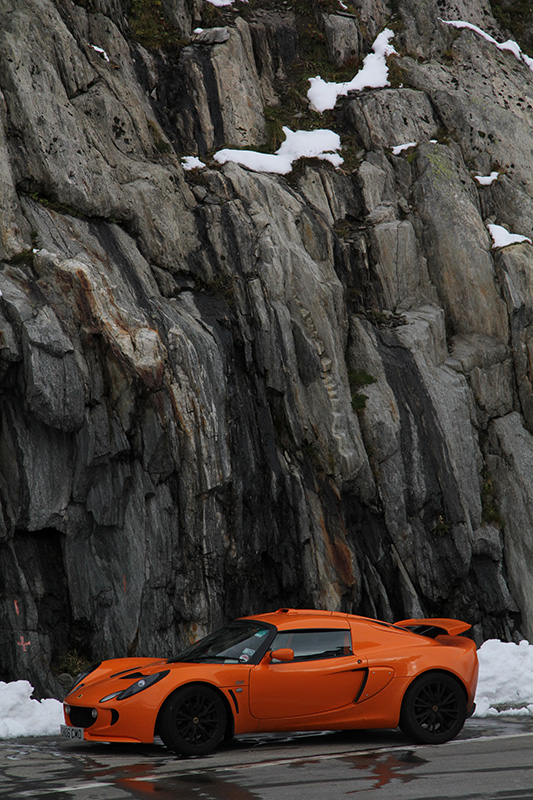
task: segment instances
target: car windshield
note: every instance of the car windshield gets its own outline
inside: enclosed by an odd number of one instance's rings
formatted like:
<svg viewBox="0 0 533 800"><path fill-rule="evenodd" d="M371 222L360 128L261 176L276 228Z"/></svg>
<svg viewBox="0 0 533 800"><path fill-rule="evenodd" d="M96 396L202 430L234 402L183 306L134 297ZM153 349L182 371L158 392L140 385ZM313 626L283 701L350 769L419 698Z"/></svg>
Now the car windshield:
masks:
<svg viewBox="0 0 533 800"><path fill-rule="evenodd" d="M240 663L255 662L255 657L266 642L270 629L261 623L234 621L197 642L184 650L170 661L175 662L201 662Z"/></svg>

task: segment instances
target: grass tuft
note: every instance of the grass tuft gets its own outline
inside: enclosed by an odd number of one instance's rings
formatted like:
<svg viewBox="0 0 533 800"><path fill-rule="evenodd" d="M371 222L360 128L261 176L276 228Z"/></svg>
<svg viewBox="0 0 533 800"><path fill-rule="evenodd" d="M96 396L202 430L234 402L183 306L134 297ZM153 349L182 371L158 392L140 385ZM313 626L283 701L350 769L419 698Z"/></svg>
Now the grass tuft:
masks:
<svg viewBox="0 0 533 800"><path fill-rule="evenodd" d="M162 0L132 0L129 21L131 36L148 50L169 49L186 44L177 28L165 16Z"/></svg>

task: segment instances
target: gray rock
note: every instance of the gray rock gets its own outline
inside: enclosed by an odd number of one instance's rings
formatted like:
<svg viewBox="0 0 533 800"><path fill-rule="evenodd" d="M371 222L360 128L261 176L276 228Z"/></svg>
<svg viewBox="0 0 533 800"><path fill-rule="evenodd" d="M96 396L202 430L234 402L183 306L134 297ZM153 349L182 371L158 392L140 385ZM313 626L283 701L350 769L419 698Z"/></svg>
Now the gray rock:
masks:
<svg viewBox="0 0 533 800"><path fill-rule="evenodd" d="M500 164L516 182L531 197L532 172L529 148L529 119L531 102L513 87L529 79L529 70L524 62L519 62L510 52L502 52L474 32L463 29L452 47L453 59L451 65L444 66L434 61L423 65L409 58L401 60L406 78L412 86L428 94L445 130L460 143L464 159L483 174L488 174L494 164ZM494 94L491 87L492 78L498 82L498 89ZM509 146L513 142L511 159ZM483 28L480 20L477 25ZM499 41L505 40L496 36Z"/></svg>
<svg viewBox="0 0 533 800"><path fill-rule="evenodd" d="M278 107L280 106L279 85L290 77L299 55L299 37L295 14L287 8L278 7L273 10L257 8L253 17L248 20L252 38L254 58L260 83L264 103ZM302 110L307 106L305 97L301 97Z"/></svg>
<svg viewBox="0 0 533 800"><path fill-rule="evenodd" d="M385 25L390 13L388 5L382 0L356 0L353 4L360 16L360 19L364 20L368 32L368 36L372 41L378 35Z"/></svg>
<svg viewBox="0 0 533 800"><path fill-rule="evenodd" d="M122 1L98 0L91 5L20 0L4 16L0 34L0 580L2 677L30 679L40 694L65 692L53 671L74 648L91 660L130 654L167 656L229 618L277 606L327 607L390 619L433 614L472 621L477 639L531 636L531 436L533 417L531 245L493 250L486 220L531 235L530 72L525 64L469 31L456 32L437 18L464 18L504 41L486 2L400 0L394 19L385 3L355 0L353 16L327 15L322 40L312 15L234 5L220 12L229 36L206 47L190 40L203 8L187 0L165 0L165 10L185 42L151 52L130 41ZM327 119L311 117L301 67L313 42L339 64L354 46L360 59L387 23L396 23L390 88L364 91L345 98ZM258 148L266 142L265 104L270 117L301 127L342 127L344 163L339 170L316 160L300 160L286 177L210 162L211 152L225 145ZM207 168L185 173L177 156L203 155ZM503 174L493 186L481 187L471 177L499 167ZM392 156L391 146L417 140L413 150ZM31 648L14 647L21 631Z"/></svg>
<svg viewBox="0 0 533 800"><path fill-rule="evenodd" d="M450 148L429 144L420 146L418 160L419 174L414 191L414 195L420 217L424 224L425 249L430 277L437 288L454 333L470 332L488 334L504 342L508 339L508 324L506 310L495 283L495 271L490 252L490 242L473 194L469 177L460 160ZM455 224L460 217L461 235L457 235ZM468 291L471 286L477 287L475 292Z"/></svg>
<svg viewBox="0 0 533 800"><path fill-rule="evenodd" d="M163 0L163 4L167 18L177 27L182 36L189 36L194 25L196 18L198 17L201 5L201 0Z"/></svg>
<svg viewBox="0 0 533 800"><path fill-rule="evenodd" d="M361 35L355 17L339 15L340 14L323 14L323 27L330 61L337 66L341 66L348 62L354 62L359 58L361 50Z"/></svg>
<svg viewBox="0 0 533 800"><path fill-rule="evenodd" d="M379 276L383 294L384 307L393 310L408 299L412 302L416 298L417 302L431 296L432 291L425 263L420 257L414 228L409 221L383 221L373 227L371 235L372 247L375 252L376 270Z"/></svg>
<svg viewBox="0 0 533 800"><path fill-rule="evenodd" d="M528 477L531 473L533 450L533 437L525 428L519 414L514 412L506 416L492 422L490 428L490 447L488 461L496 490L500 509L506 521L504 540L504 548L510 588L522 612L524 635L530 638L533 632L530 627L532 599L529 590L532 576L531 571L533 542L531 538L531 485Z"/></svg>
<svg viewBox="0 0 533 800"><path fill-rule="evenodd" d="M193 35L192 40L195 44L212 45L224 43L230 38L230 31L225 27L216 27L214 28L204 29L200 32Z"/></svg>
<svg viewBox="0 0 533 800"><path fill-rule="evenodd" d="M456 335L452 339L452 357L446 362L450 367L467 374L477 404L480 421L484 426L489 418L504 416L512 411L514 400L512 386L513 365L511 361L509 348L497 340L479 334Z"/></svg>
<svg viewBox="0 0 533 800"><path fill-rule="evenodd" d="M453 38L452 29L444 25L440 20L461 20L479 26L490 34L496 34L496 24L491 12L491 4L486 0L446 0L442 2L432 0L428 3L421 4L413 0L408 0L398 9L404 26L402 37L406 50L420 57L427 58L442 52L449 40Z"/></svg>
<svg viewBox="0 0 533 800"><path fill-rule="evenodd" d="M363 161L358 171L358 176L361 186L363 197L368 213L372 213L377 208L383 205L392 207L396 200L394 174L390 165L386 159L372 154L369 158Z"/></svg>
<svg viewBox="0 0 533 800"><path fill-rule="evenodd" d="M263 98L261 84L256 66L250 28L244 20L237 18L235 27L231 28L231 36L226 28L212 30L219 31L214 38L229 35L220 46L213 41L208 42L214 45L208 52L195 46L184 48L179 61L180 80L184 83L187 93L194 98L194 111L193 115L180 97L175 98L179 105L170 110L174 115L186 148L190 151L201 151L226 144L236 147L258 145L264 142L266 129L263 111ZM198 130L201 130L201 138L198 142ZM208 30L198 36L208 35Z"/></svg>
<svg viewBox="0 0 533 800"><path fill-rule="evenodd" d="M0 360L2 364L2 371L5 372L11 362L15 362L21 359L21 351L18 340L12 326L0 307Z"/></svg>
<svg viewBox="0 0 533 800"><path fill-rule="evenodd" d="M36 312L36 316L23 324L22 335L26 384L26 398L29 410L45 423L60 430L71 431L81 427L84 418L85 402L84 382L77 365L73 345L63 332L56 317L51 309L44 308Z"/></svg>
<svg viewBox="0 0 533 800"><path fill-rule="evenodd" d="M500 531L492 525L485 525L474 531L474 538L472 550L473 554L477 556L487 556L497 562L501 561L503 550L501 539Z"/></svg>
<svg viewBox="0 0 533 800"><path fill-rule="evenodd" d="M347 105L346 116L367 149L388 148L412 142L424 142L436 137L439 125L435 117L430 100L424 92L405 89L387 89L356 95Z"/></svg>

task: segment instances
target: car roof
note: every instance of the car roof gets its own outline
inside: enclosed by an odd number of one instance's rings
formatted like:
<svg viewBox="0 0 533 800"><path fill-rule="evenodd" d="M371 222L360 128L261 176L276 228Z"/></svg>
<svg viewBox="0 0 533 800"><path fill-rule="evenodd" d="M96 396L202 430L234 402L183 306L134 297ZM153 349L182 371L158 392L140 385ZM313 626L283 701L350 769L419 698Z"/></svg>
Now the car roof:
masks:
<svg viewBox="0 0 533 800"><path fill-rule="evenodd" d="M244 618L263 622L273 625L279 629L292 629L313 627L322 628L349 628L350 623L355 621L378 624L393 627L387 623L347 613L309 609L280 608L276 611Z"/></svg>

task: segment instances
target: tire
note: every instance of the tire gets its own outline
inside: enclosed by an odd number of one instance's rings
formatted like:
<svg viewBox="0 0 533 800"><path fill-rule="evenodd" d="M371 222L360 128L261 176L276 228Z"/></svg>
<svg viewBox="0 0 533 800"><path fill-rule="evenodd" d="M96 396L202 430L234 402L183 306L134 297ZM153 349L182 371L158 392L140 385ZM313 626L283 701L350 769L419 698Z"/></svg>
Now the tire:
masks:
<svg viewBox="0 0 533 800"><path fill-rule="evenodd" d="M204 685L190 685L179 689L166 701L161 712L158 729L160 737L168 748L179 754L186 755L204 755L213 751L224 737L226 730L227 714L224 701L216 691Z"/></svg>
<svg viewBox="0 0 533 800"><path fill-rule="evenodd" d="M456 737L463 727L466 717L466 694L461 684L453 677L445 673L434 672L425 674L416 679L408 688L403 699L399 725L403 733L417 743L438 744L446 742Z"/></svg>

